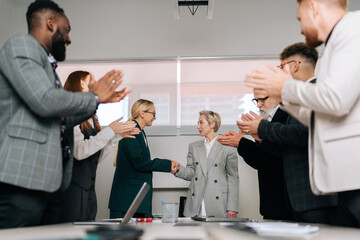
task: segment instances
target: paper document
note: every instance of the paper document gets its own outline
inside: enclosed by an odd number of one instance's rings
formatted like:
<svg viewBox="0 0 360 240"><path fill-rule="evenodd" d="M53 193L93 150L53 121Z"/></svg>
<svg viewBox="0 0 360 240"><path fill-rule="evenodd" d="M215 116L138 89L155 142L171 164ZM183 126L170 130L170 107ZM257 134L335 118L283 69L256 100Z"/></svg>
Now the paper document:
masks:
<svg viewBox="0 0 360 240"><path fill-rule="evenodd" d="M255 222L253 223L246 223L245 225L251 228L256 231L257 234L262 235L302 235L311 234L315 233L319 231L319 227L315 226L307 225L300 225L297 223L275 222Z"/></svg>

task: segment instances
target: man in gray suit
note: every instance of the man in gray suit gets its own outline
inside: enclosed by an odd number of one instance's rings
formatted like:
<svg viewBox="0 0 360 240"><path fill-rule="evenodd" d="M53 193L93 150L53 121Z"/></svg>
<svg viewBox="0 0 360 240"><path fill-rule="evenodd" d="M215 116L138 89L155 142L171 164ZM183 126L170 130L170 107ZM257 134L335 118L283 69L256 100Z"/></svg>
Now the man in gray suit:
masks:
<svg viewBox="0 0 360 240"><path fill-rule="evenodd" d="M248 116L247 121L240 123L242 127L247 128L254 138L264 140L264 142L272 142L281 146L283 150L282 160L284 171L284 177L286 190L292 211L294 216L294 220L304 222L325 223L332 224L336 212L337 200L336 195L324 196L317 196L311 192L309 177L308 150L308 128L289 115L285 124L278 122L270 122L252 112L252 116ZM295 43L285 48L280 55L281 64L278 68L283 68L287 65L289 65L290 72L293 78L308 83L315 81L314 74L315 65L318 59L318 52L314 49L309 47L304 43Z"/></svg>
<svg viewBox="0 0 360 240"><path fill-rule="evenodd" d="M29 34L17 36L9 39L0 50L0 200L0 228L27 226L56 222L58 209L56 203L57 192L68 187L71 176L73 161L72 151L73 147L73 126L87 119L94 114L99 103L117 101L121 99L129 92L125 89L115 93L115 89L122 83L122 73L118 71L111 71L97 82L90 86L90 93L73 93L63 90L59 79L55 71L56 60L63 61L65 57L65 49L71 42L69 36L70 24L62 9L54 1L38 0L29 5L27 16Z"/></svg>
<svg viewBox="0 0 360 240"><path fill-rule="evenodd" d="M297 17L301 24L301 33L305 35L307 46L316 47L325 42L324 53L315 70L317 80L316 84L307 84L294 80L289 73L288 66L283 70L271 66L272 72L257 70L248 75L246 80L249 86L259 89L271 96L282 100L283 108L309 127L309 153L310 183L313 192L318 195L338 192L339 203L338 214L336 220L339 225L360 227L360 183L359 179L360 165L360 153L358 149L360 142L360 83L359 79L360 71L360 30L358 26L360 21L360 11L352 12L347 12L347 0L298 0L298 12Z"/></svg>

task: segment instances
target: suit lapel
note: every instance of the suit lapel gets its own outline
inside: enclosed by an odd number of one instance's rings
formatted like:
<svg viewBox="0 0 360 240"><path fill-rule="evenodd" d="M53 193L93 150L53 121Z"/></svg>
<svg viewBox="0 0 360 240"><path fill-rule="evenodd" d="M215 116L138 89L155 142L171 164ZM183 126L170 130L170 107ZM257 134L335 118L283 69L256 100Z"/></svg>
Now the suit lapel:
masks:
<svg viewBox="0 0 360 240"><path fill-rule="evenodd" d="M287 120L288 116L288 114L284 111L282 109L278 108L278 109L274 115L274 116L271 121L272 122L279 122L285 124Z"/></svg>
<svg viewBox="0 0 360 240"><path fill-rule="evenodd" d="M216 141L215 141L209 153L209 155L207 159L207 173L213 165L215 161L217 158L217 157L221 151L222 147L222 145Z"/></svg>
<svg viewBox="0 0 360 240"><path fill-rule="evenodd" d="M140 129L140 132L137 136L136 134L136 139L138 139L140 146L144 152L144 154L147 154L147 157L148 155L150 159L151 157L150 152L148 147L146 135L144 129L141 130L139 123L135 120L132 120L136 123L136 127Z"/></svg>
<svg viewBox="0 0 360 240"><path fill-rule="evenodd" d="M206 158L207 160L206 148L204 142L201 142L201 144L199 144L197 150L198 148L198 152L200 160L200 165L203 173L205 177L207 177L206 170Z"/></svg>

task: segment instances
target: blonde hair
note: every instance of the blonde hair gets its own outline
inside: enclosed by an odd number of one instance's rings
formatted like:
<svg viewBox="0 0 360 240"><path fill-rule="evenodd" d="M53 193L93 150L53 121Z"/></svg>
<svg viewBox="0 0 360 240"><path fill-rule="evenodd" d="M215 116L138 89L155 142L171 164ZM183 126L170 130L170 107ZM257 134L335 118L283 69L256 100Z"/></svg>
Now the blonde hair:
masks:
<svg viewBox="0 0 360 240"><path fill-rule="evenodd" d="M209 124L215 123L214 130L216 132L217 132L221 125L221 119L218 113L212 111L204 110L202 111L199 112L200 117L202 115L204 115Z"/></svg>
<svg viewBox="0 0 360 240"><path fill-rule="evenodd" d="M154 103L152 101L143 99L138 99L133 105L131 109L131 116L129 120L130 121L135 119L139 117L141 112L143 111L146 112L150 110L150 108L154 106Z"/></svg>

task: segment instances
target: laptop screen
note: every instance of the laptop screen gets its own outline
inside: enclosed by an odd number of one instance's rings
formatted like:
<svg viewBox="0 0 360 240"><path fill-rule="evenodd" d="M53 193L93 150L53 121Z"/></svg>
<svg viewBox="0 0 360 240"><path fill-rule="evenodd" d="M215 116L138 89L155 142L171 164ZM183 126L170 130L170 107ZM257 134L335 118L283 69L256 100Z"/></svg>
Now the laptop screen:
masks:
<svg viewBox="0 0 360 240"><path fill-rule="evenodd" d="M121 224L125 224L129 222L133 216L143 200L150 188L150 186L148 183L144 182L144 183L133 201L125 215Z"/></svg>
<svg viewBox="0 0 360 240"><path fill-rule="evenodd" d="M121 221L116 219L105 219L101 220L85 221L77 221L72 224L79 225L98 225L119 224L125 224L129 222L137 210L146 195L150 188L150 186L148 183L144 182L144 183L127 211L124 217Z"/></svg>

